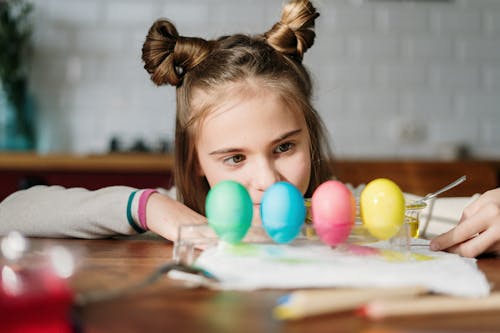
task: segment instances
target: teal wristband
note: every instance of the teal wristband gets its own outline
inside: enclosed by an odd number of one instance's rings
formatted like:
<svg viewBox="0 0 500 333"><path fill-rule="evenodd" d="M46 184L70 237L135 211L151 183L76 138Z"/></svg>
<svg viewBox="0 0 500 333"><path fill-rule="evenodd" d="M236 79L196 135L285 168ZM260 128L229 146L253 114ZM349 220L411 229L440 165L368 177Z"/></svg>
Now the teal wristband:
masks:
<svg viewBox="0 0 500 333"><path fill-rule="evenodd" d="M142 229L141 227L137 225L132 216L132 206L133 200L137 191L137 190L131 193L128 199L126 214L127 216L127 220L130 226L138 233L143 233L147 230Z"/></svg>

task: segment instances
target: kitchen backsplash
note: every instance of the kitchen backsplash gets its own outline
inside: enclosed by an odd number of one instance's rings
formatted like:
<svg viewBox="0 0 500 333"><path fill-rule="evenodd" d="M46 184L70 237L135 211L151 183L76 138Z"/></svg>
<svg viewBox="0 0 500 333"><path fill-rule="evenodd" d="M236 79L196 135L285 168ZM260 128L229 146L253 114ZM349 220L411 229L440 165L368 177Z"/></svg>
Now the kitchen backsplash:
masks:
<svg viewBox="0 0 500 333"><path fill-rule="evenodd" d="M459 154L483 158L500 158L500 0L417 1L319 0L314 2L322 14L317 21L317 43L306 53L304 61L312 73L316 89L314 101L328 128L336 156L348 158L452 158ZM35 0L34 22L35 26L31 88L38 105L38 151L45 152L102 153L109 151L112 139L122 147L132 147L140 141L148 147L172 147L175 116L175 88L154 86L142 66L140 52L146 32L155 19L166 16L175 22L181 35L193 35L211 39L231 32L263 33L279 18L282 0L44 0Z"/></svg>

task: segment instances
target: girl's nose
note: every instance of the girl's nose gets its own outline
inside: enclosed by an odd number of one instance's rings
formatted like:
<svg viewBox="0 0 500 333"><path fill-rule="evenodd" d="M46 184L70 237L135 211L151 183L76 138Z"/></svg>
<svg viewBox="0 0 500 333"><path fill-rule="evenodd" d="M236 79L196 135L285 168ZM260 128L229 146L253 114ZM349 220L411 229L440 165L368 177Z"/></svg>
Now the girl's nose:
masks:
<svg viewBox="0 0 500 333"><path fill-rule="evenodd" d="M275 165L272 161L265 160L258 164L258 167L253 177L256 189L261 190L259 191L264 191L270 186L276 182L280 181L281 177Z"/></svg>

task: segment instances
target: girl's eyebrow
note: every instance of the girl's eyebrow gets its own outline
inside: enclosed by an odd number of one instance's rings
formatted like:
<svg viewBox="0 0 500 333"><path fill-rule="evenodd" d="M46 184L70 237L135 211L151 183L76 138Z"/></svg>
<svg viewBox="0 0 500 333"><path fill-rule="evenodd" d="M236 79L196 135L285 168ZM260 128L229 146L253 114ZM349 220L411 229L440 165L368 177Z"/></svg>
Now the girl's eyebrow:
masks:
<svg viewBox="0 0 500 333"><path fill-rule="evenodd" d="M301 132L303 130L299 128L285 133L280 136L276 139L272 141L273 144L277 143L283 140L293 136Z"/></svg>
<svg viewBox="0 0 500 333"><path fill-rule="evenodd" d="M301 132L303 130L299 128L285 133L281 135L277 138L272 141L272 144L275 144L283 140L293 136ZM210 152L209 155L214 155L232 153L239 152L242 150L238 148L223 148Z"/></svg>

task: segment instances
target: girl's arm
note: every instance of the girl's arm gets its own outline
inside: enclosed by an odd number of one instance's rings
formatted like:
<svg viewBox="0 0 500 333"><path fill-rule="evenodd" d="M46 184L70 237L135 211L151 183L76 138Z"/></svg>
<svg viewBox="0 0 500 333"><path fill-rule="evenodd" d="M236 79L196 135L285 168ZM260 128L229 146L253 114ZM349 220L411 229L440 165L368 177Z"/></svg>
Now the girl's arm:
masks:
<svg viewBox="0 0 500 333"><path fill-rule="evenodd" d="M114 186L92 191L81 188L71 188L67 189L59 186L36 186L29 189L15 192L0 203L0 234L5 234L11 231L16 230L27 236L50 237L102 238L120 235L133 235L138 233L139 220L138 213L140 196L143 191L123 186ZM154 232L170 240L175 240L179 224L205 223L205 218L173 199L161 194L155 193L147 200L145 208L147 225ZM135 191L136 195L132 196Z"/></svg>
<svg viewBox="0 0 500 333"><path fill-rule="evenodd" d="M500 188L498 188L484 193L475 201L465 208L458 225L449 231L433 239L430 246L432 250L445 250L456 253L466 257L474 257L482 253L500 253Z"/></svg>
<svg viewBox="0 0 500 333"><path fill-rule="evenodd" d="M146 209L146 218L149 229L155 233L174 242L177 239L178 229L181 225L206 224L206 217L194 211L183 204L167 196L158 193L154 193L148 198Z"/></svg>
<svg viewBox="0 0 500 333"><path fill-rule="evenodd" d="M0 203L0 234L5 234L11 231L16 230L27 236L48 237L102 238L117 235L128 235L138 233L127 223L126 216L127 201L130 195L135 189L129 187L119 186L107 187L93 192L82 188L64 188L60 186L37 186L24 190L19 191L12 194Z"/></svg>

